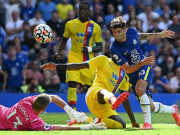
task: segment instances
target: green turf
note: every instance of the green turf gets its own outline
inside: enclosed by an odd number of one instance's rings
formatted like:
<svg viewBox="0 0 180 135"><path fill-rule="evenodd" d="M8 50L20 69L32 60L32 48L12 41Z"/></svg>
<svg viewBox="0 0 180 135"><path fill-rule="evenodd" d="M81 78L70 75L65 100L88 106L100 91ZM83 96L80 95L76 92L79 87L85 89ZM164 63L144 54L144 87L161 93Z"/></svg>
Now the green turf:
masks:
<svg viewBox="0 0 180 135"><path fill-rule="evenodd" d="M177 126L172 118L171 114L152 114L153 130L142 130L135 128L131 128L131 125L128 117L127 114L123 113L121 113L120 116L125 120L127 124L127 128L126 129L110 130L111 129L100 131L45 131L47 132L41 131L0 131L0 135L180 135L180 127ZM46 122L50 124L61 124L65 125L65 122L68 118L67 114L61 113L58 114L42 114L41 116L44 120ZM135 116L138 122L142 125L143 123L143 117L141 113L136 113ZM92 116L91 114L87 114L88 116Z"/></svg>

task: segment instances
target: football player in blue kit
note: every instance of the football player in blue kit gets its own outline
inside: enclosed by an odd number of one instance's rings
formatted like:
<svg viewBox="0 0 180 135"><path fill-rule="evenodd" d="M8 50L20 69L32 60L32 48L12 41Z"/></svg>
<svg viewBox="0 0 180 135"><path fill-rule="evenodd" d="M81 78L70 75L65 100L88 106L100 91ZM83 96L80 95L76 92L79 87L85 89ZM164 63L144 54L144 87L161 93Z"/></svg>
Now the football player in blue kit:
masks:
<svg viewBox="0 0 180 135"><path fill-rule="evenodd" d="M149 90L149 83L151 83L152 79L152 70L151 65L142 66L142 62L141 62L145 57L143 54L142 49L141 51L139 40L146 40L154 38L169 38L173 37L175 33L172 31L166 29L164 30L160 33L138 33L138 32L135 28L129 27L131 28L126 28L126 21L120 16L113 19L110 24L110 27L114 36L115 40L112 44L110 49L112 56L113 61L118 65L122 67L129 76L130 80L128 81L132 84L132 88L134 92L136 97L140 102L141 107L143 112L145 122L142 127L142 129L152 129L151 120L151 110L152 112L161 113L171 113L176 122L179 127L180 125L180 117L178 113L178 110L177 105L167 106L162 104L158 102L153 102L150 91Z"/></svg>

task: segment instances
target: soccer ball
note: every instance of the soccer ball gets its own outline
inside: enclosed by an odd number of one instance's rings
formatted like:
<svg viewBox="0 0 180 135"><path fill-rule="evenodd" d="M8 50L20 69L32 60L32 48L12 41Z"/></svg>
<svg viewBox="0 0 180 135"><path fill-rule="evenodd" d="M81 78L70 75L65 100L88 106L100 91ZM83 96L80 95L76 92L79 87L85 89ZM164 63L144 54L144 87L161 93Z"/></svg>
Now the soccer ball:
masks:
<svg viewBox="0 0 180 135"><path fill-rule="evenodd" d="M48 25L44 24L38 24L40 25L36 26L33 32L33 35L36 41L40 43L46 43L50 41L52 36L52 30Z"/></svg>

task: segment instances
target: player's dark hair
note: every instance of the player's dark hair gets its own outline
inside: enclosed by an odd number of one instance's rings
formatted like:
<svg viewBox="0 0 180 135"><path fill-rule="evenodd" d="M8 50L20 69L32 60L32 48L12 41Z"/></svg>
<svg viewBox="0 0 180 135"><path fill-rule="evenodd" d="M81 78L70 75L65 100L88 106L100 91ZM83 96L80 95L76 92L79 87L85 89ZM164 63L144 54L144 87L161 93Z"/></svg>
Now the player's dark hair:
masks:
<svg viewBox="0 0 180 135"><path fill-rule="evenodd" d="M119 16L115 18L111 21L110 26L111 29L119 28L123 29L126 28L126 21L121 17L123 16Z"/></svg>
<svg viewBox="0 0 180 135"><path fill-rule="evenodd" d="M33 108L34 109L38 111L44 110L48 105L50 103L50 99L49 95L42 93L44 94L41 94L36 97L32 106Z"/></svg>
<svg viewBox="0 0 180 135"><path fill-rule="evenodd" d="M89 9L90 8L90 4L86 1L81 1L79 5L88 5Z"/></svg>

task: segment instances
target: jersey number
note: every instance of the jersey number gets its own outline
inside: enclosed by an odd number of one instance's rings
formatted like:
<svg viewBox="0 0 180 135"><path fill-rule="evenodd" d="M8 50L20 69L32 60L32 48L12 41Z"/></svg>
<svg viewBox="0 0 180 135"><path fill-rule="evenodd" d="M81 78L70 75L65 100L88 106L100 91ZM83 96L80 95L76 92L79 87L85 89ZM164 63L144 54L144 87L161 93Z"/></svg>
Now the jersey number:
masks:
<svg viewBox="0 0 180 135"><path fill-rule="evenodd" d="M16 120L18 120L12 123L14 123L14 127L16 130L18 125L23 125L23 124L18 116L16 116ZM14 111L10 114L7 116L7 119L11 118L12 116L16 114L16 109L14 109Z"/></svg>

